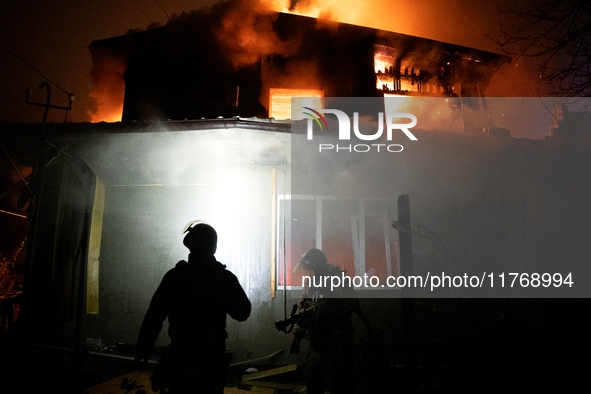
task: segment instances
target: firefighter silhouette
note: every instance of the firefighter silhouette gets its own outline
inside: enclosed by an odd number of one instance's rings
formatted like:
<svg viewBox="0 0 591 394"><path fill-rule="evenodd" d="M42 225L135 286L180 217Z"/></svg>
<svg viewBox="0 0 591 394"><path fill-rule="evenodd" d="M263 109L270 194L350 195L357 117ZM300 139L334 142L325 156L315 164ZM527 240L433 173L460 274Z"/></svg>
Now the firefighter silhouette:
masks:
<svg viewBox="0 0 591 394"><path fill-rule="evenodd" d="M152 299L142 324L137 341L136 363L140 365L147 360L162 327L163 322L168 316L170 344L167 356L162 358L155 370L152 379L152 385L155 390L168 388L171 393L222 393L224 389L227 364L225 342L227 335L225 328L227 314L238 321L244 321L250 316L251 304L235 275L229 271L213 257L217 248L217 234L213 227L204 222L190 222L185 228L184 244L190 251L187 261L181 261L164 276Z"/></svg>
<svg viewBox="0 0 591 394"><path fill-rule="evenodd" d="M332 290L325 286L315 288L313 280L298 303L299 309L308 311L294 328L291 349L291 354L299 354L300 341L305 338L310 341L306 367L307 381L307 394L324 393L325 379L329 379L331 392L337 394L351 392L353 388L352 379L354 370L351 350L354 344L354 329L351 320L353 312L359 311L359 302L352 287L341 286ZM304 254L296 269L302 269L314 277L337 276L341 277L343 273L340 269L328 263L324 253L317 249L312 249Z"/></svg>

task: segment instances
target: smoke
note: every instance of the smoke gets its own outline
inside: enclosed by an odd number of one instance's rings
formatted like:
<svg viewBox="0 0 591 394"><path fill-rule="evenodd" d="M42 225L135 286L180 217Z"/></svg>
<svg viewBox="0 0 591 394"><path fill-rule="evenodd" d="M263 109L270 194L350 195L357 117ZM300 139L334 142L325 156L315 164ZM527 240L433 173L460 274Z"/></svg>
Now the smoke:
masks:
<svg viewBox="0 0 591 394"><path fill-rule="evenodd" d="M521 58L514 60L512 64L500 69L494 76L486 92L489 97L538 97L542 96L542 85L536 78L535 67L531 58Z"/></svg>
<svg viewBox="0 0 591 394"><path fill-rule="evenodd" d="M416 21L416 15L409 12L393 12L403 8L404 4L371 6L365 3L327 1L247 0L233 0L173 17L162 30L157 28L120 39L115 50L111 43L97 48L96 42L91 46L93 65L91 72L92 86L91 96L96 104L91 114L92 121L116 121L121 119L125 86L124 75L128 70L128 60L133 52L133 73L136 77L133 97L130 102L174 119L181 119L192 115L181 106L199 99L204 84L212 83L234 85L241 85L248 76L260 75L260 88L259 100L263 107L269 108L269 88L325 89L325 93L335 96L370 96L375 94L371 81L376 77L355 63L373 50L370 37L361 37L333 21L344 22L425 36L405 27L408 21ZM170 108L158 108L170 98L153 93L159 91L169 94L176 89L176 95L187 97L182 103L176 103ZM277 21L281 16L277 11L287 12L320 18L316 20L293 19ZM420 64L432 64L440 60L441 52L421 54ZM216 64L217 70L211 75L199 72L200 64ZM409 48L396 48L398 57L411 64ZM138 75L143 75L143 80L151 80L153 92L140 81ZM252 109L246 116L262 116L261 111ZM139 118L140 109L131 109L132 118ZM433 72L428 85L438 83ZM430 17L429 13L423 13L422 26ZM169 75L169 69L177 69L176 75ZM150 62L150 70L146 71L143 64ZM187 75L192 75L194 80L186 81Z"/></svg>
<svg viewBox="0 0 591 394"><path fill-rule="evenodd" d="M230 55L230 59L235 67L249 66L259 62L263 56L278 55L288 56L297 50L297 44L292 41L284 42L273 29L273 23L277 16L277 13L271 13L268 7L258 0L242 0L240 1L227 3L228 7L221 16L215 30L218 42L225 47L225 51Z"/></svg>
<svg viewBox="0 0 591 394"><path fill-rule="evenodd" d="M322 1L312 0L293 0L289 1L281 0L268 0L267 4L274 10L282 12L287 12L317 18L326 21L334 21L357 24L363 18L359 15L371 13L373 7L373 3L363 4L358 4L355 0L351 1L326 0Z"/></svg>
<svg viewBox="0 0 591 394"><path fill-rule="evenodd" d="M126 59L114 53L107 47L96 47L93 42L90 48L92 56L91 81L91 91L90 96L94 101L94 105L89 114L92 122L99 122L104 121L111 122L120 121L123 110L123 102L125 91L125 83L123 78L127 68L127 63Z"/></svg>
<svg viewBox="0 0 591 394"><path fill-rule="evenodd" d="M496 8L496 1L480 0L460 0L452 2L444 2L401 0L394 1L384 0L370 1L348 0L277 0L267 1L274 10L284 12L290 12L311 17L329 19L335 21L417 36L491 51L499 48L492 40L486 38L486 34L491 35L500 28L501 15Z"/></svg>

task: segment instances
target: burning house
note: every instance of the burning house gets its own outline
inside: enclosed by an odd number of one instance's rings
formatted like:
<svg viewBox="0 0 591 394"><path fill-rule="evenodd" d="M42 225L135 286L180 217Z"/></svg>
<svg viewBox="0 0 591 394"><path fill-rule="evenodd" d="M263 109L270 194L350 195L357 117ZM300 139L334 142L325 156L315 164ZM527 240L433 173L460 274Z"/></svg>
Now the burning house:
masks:
<svg viewBox="0 0 591 394"><path fill-rule="evenodd" d="M118 108L122 121L174 120L240 116L282 119L290 118L289 101L291 97L319 97L460 96L471 106L483 106L476 98L483 96L497 69L511 59L505 56L470 48L402 34L286 13L248 14L242 17L247 21L237 21L231 12L222 10L206 14L195 12L172 21L166 26L124 36L92 42L94 90L102 89L101 84L112 83L111 92L103 93L120 99Z"/></svg>
<svg viewBox="0 0 591 394"><path fill-rule="evenodd" d="M289 339L272 326L301 295L301 273L293 271L299 257L311 247L322 248L331 263L358 277L366 274L382 279L401 275L399 234L397 196L408 194L411 202L414 271L418 276L443 269L458 276L470 269L489 273L501 268L557 272L556 262L578 279L588 276L589 232L591 187L582 168L591 168L588 143L576 145L549 144L541 140L519 140L500 133L483 134L477 117L463 119L465 133L416 130L418 141L404 142L404 153L389 153L385 162L368 160L370 155L349 155L342 151L320 156L294 149L294 143L306 138L293 134L289 122L292 97L367 97L380 107L388 97L453 97L477 113L487 104L483 96L496 70L509 58L484 51L384 31L287 14L247 14L243 25L224 18L227 10L216 8L210 14L195 12L170 21L167 26L91 43L98 120L121 116L121 123L46 125L47 142L42 152L25 292L24 330L27 341L77 349L90 343L97 352L115 344L134 344L144 314L163 275L188 253L182 244L182 228L191 220L202 219L215 226L219 238L217 258L235 273L253 304L253 315L242 325L228 320L228 346L237 362L275 355L263 362L276 365L303 361L280 350L289 349ZM472 347L482 336L507 330L504 302L484 301L486 308L443 299L437 307L417 303L416 327L409 326L397 295L385 297L380 289L361 286L362 307L376 327L388 327L383 346L392 365L407 363L403 349L409 334L420 343L415 362L440 370L431 360L452 353L456 358L440 361L450 372L445 383L451 387L459 378L494 384L500 363L489 361L515 349L492 341ZM585 289L549 288L550 295L587 296ZM492 288L484 296L503 297L506 289ZM475 364L474 359L495 368L457 368ZM425 350L433 337L441 342L437 350ZM356 321L357 334L368 336L362 322ZM516 311L510 324L525 324ZM528 346L541 335L533 333L524 342ZM167 346L165 329L157 344ZM458 296L451 289L445 297Z"/></svg>

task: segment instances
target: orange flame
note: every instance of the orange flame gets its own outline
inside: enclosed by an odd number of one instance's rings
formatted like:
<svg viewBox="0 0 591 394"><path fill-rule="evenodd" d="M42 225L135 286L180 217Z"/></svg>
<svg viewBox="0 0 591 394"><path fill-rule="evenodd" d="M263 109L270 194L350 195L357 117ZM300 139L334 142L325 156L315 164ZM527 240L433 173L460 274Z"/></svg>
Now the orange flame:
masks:
<svg viewBox="0 0 591 394"><path fill-rule="evenodd" d="M99 49L95 48L92 52L93 64L91 71L91 84L92 86L90 96L95 102L94 108L89 111L91 122L116 122L121 121L123 109L123 103L125 91L125 83L123 77L127 68L126 61L105 49Z"/></svg>
<svg viewBox="0 0 591 394"><path fill-rule="evenodd" d="M287 0L267 0L268 7L276 11L290 13L333 21L371 27L390 31L407 32L412 29L416 22L407 12L402 13L400 10L405 7L397 2L386 1L372 2L359 2L355 0L325 0L321 1L313 0L309 0L297 1L293 9L289 9L291 1Z"/></svg>

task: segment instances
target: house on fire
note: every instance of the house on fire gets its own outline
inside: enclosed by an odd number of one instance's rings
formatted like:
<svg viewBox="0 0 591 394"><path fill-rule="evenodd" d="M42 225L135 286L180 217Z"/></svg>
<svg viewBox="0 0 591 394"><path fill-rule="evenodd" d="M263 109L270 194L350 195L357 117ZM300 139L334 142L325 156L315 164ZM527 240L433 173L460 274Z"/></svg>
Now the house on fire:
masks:
<svg viewBox="0 0 591 394"><path fill-rule="evenodd" d="M301 272L292 272L300 257L308 248L321 247L331 262L354 276L368 274L383 279L400 274L398 230L391 224L398 218L397 196L410 195L413 235L414 273L425 274L445 267L460 275L469 265L480 273L500 267L534 267L541 272L550 272L559 260L575 273L591 254L589 239L591 184L579 168L591 168L588 144L550 144L541 140L520 140L498 134L415 131L419 141L405 144L403 153L388 153L386 164L370 162L367 155L322 155L307 169L293 163L309 159L294 149L294 142L303 137L290 133L290 97L370 97L380 103L388 96L458 96L465 105L479 108L496 69L509 59L503 56L464 47L384 31L286 14L256 17L255 31L244 32L234 25L220 24L197 12L171 21L167 26L91 43L94 85L107 82L114 72L119 80L110 85L123 102L122 122L83 124L46 125L39 171L23 312L26 341L75 348L88 338L101 339L103 344L134 344L144 314L163 275L188 254L182 243L182 230L189 221L203 219L217 228L219 239L217 258L236 274L252 302L253 314L245 323L228 322L228 346L237 361L255 359L286 350L280 357L264 359L269 364L304 362L288 353L290 339L274 327L301 294ZM402 363L402 313L398 297L366 286L359 289L363 308L375 327L390 327L383 345L394 365ZM437 325L430 324L438 310L426 308L417 313L417 339L448 338L459 341L469 338L472 325L457 303L444 301L454 320L437 316ZM257 55L226 43L230 40L260 39L263 31L269 42L256 46ZM23 135L36 133L36 125L14 126ZM368 335L361 321L355 321L359 337ZM156 344L167 346L166 328ZM456 342L441 352L458 353ZM294 191L294 179L303 180L304 186ZM495 287L487 296L504 297ZM569 289L553 289L553 295Z"/></svg>
<svg viewBox="0 0 591 394"><path fill-rule="evenodd" d="M505 63L511 61L508 57L475 49L402 34L286 13L258 15L247 27L226 19L225 14L215 18L209 14L193 13L172 21L164 27L93 42L90 48L93 58L93 84L108 83L123 102L122 121L201 119L233 116L284 119L290 118L289 101L291 97L380 97L397 95L483 97L496 71ZM465 100L465 105L483 106L479 100Z"/></svg>

